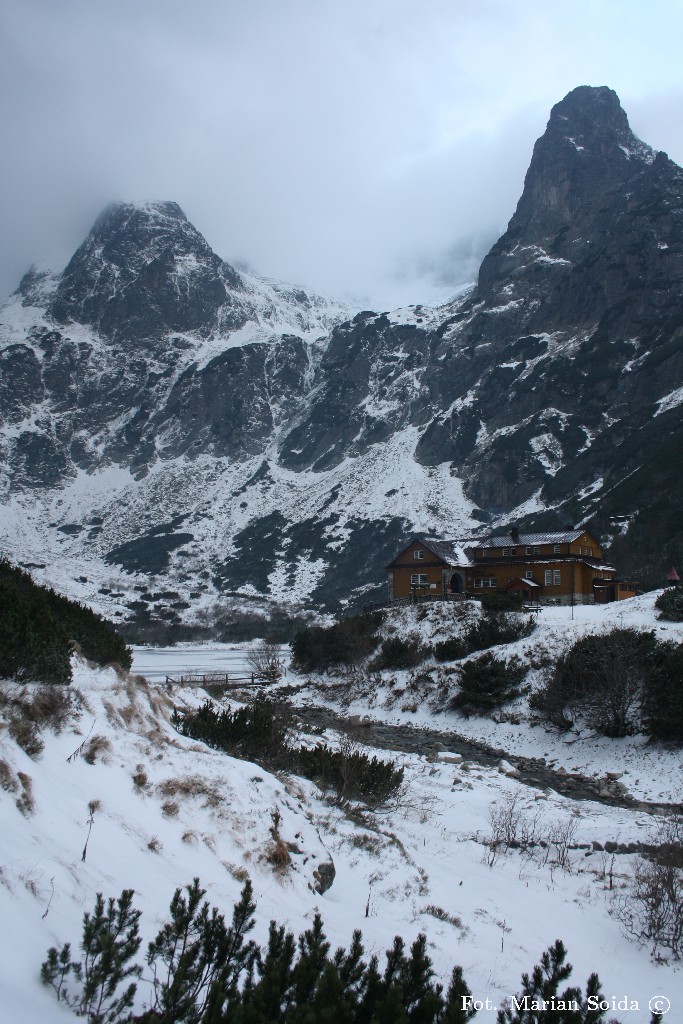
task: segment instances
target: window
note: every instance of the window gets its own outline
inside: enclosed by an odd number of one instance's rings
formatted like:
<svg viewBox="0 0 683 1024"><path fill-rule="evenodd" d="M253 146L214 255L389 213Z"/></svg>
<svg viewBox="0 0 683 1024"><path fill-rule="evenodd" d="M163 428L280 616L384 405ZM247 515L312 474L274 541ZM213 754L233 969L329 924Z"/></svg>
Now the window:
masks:
<svg viewBox="0 0 683 1024"><path fill-rule="evenodd" d="M533 549L531 546L527 546L526 548L525 546L525 553L528 555L533 553Z"/></svg>
<svg viewBox="0 0 683 1024"><path fill-rule="evenodd" d="M506 547L502 549L502 552L503 556L514 555L516 555L516 548L514 547Z"/></svg>
<svg viewBox="0 0 683 1024"><path fill-rule="evenodd" d="M474 580L474 588L496 588L497 584L496 578L490 577L492 578L479 578Z"/></svg>
<svg viewBox="0 0 683 1024"><path fill-rule="evenodd" d="M416 560L425 558L424 557L424 550L422 549L414 549L413 552L413 558Z"/></svg>
<svg viewBox="0 0 683 1024"><path fill-rule="evenodd" d="M427 574L411 574L411 587L417 587L419 588L428 586L428 581Z"/></svg>
<svg viewBox="0 0 683 1024"><path fill-rule="evenodd" d="M561 585L561 574L560 570L553 570L553 585Z"/></svg>
<svg viewBox="0 0 683 1024"><path fill-rule="evenodd" d="M545 586L552 586L552 570L545 570L544 577L544 582Z"/></svg>
<svg viewBox="0 0 683 1024"><path fill-rule="evenodd" d="M593 555L593 549L591 548L589 548L589 556L592 557Z"/></svg>
<svg viewBox="0 0 683 1024"><path fill-rule="evenodd" d="M561 553L561 545L557 544L556 543L553 547L553 552L557 554Z"/></svg>
<svg viewBox="0 0 683 1024"><path fill-rule="evenodd" d="M534 546L533 551L534 554L540 554L541 548L540 550L540 546Z"/></svg>
<svg viewBox="0 0 683 1024"><path fill-rule="evenodd" d="M525 574L525 579L533 579L533 572L531 571L526 571Z"/></svg>

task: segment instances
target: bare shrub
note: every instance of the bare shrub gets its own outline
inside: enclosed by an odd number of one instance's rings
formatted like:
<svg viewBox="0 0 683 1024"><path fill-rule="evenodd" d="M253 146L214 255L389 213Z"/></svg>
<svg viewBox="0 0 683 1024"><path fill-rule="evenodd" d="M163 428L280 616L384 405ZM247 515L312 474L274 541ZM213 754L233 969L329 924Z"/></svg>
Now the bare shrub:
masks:
<svg viewBox="0 0 683 1024"><path fill-rule="evenodd" d="M113 747L109 739L100 735L94 735L84 747L82 751L82 757L88 763L93 765L99 760L106 763Z"/></svg>
<svg viewBox="0 0 683 1024"><path fill-rule="evenodd" d="M683 818L671 818L663 822L655 836L655 847L648 856L637 858L632 879L625 893L620 894L614 901L611 912L617 917L626 933L642 945L651 944L651 954L656 957L661 949L669 951L677 961L683 956Z"/></svg>
<svg viewBox="0 0 683 1024"><path fill-rule="evenodd" d="M282 669L279 645L265 641L261 641L248 652L246 661L255 677L267 679L273 683L281 674Z"/></svg>
<svg viewBox="0 0 683 1024"><path fill-rule="evenodd" d="M197 844L198 840L197 834L192 830L186 830L181 837L183 842L193 846Z"/></svg>
<svg viewBox="0 0 683 1024"><path fill-rule="evenodd" d="M177 817L179 810L179 805L176 801L166 800L162 805L161 809L163 814L167 817Z"/></svg>
<svg viewBox="0 0 683 1024"><path fill-rule="evenodd" d="M0 788L7 792L12 793L16 792L19 787L11 767L6 761L0 759Z"/></svg>
<svg viewBox="0 0 683 1024"><path fill-rule="evenodd" d="M146 845L149 851L158 854L162 852L162 844L157 836L152 836Z"/></svg>
<svg viewBox="0 0 683 1024"><path fill-rule="evenodd" d="M32 783L31 777L21 771L16 774L22 787L22 791L16 802L16 806L25 817L33 813L35 809L35 801L33 796Z"/></svg>
<svg viewBox="0 0 683 1024"><path fill-rule="evenodd" d="M529 854L537 846L539 838L539 825L540 811L534 814L524 813L521 809L521 793L516 790L490 806L488 817L491 831L485 842L487 849L485 860L489 867L493 865L499 852L505 852L512 848L519 849Z"/></svg>
<svg viewBox="0 0 683 1024"><path fill-rule="evenodd" d="M501 800L492 804L489 809L488 818L490 829L490 835L485 842L487 847L486 863L492 866L499 851L506 850L516 842L519 822L518 806L520 799L520 794L517 792L508 794Z"/></svg>
<svg viewBox="0 0 683 1024"><path fill-rule="evenodd" d="M575 838L578 825L577 819L570 815L563 819L552 824L547 834L548 849L554 850L555 859L554 863L563 870L568 872L571 866L570 861L571 848Z"/></svg>

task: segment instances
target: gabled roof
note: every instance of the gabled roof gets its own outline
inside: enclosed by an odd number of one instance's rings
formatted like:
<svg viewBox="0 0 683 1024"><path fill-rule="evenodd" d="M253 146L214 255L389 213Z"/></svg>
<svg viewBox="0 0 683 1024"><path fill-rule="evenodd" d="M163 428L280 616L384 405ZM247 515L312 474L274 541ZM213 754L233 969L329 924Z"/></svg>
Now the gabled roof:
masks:
<svg viewBox="0 0 683 1024"><path fill-rule="evenodd" d="M476 546L484 548L519 546L530 546L544 544L572 543L582 536L587 533L592 536L587 529L545 533L536 533L520 534L514 538L510 533L495 536L476 542Z"/></svg>
<svg viewBox="0 0 683 1024"><path fill-rule="evenodd" d="M416 542L420 544L446 565L453 567L471 567L473 563L473 553L472 549L478 542L474 540L445 540L434 538L426 538L414 535L410 540L399 552L392 561L392 564L399 558Z"/></svg>
<svg viewBox="0 0 683 1024"><path fill-rule="evenodd" d="M472 548L478 542L470 540L441 540L434 538L423 538L424 545L447 564L453 566L469 566L473 564L473 555Z"/></svg>
<svg viewBox="0 0 683 1024"><path fill-rule="evenodd" d="M509 589L512 585L520 583L527 587L540 589L541 585L533 579L520 577L518 576L509 581L506 585L504 589Z"/></svg>

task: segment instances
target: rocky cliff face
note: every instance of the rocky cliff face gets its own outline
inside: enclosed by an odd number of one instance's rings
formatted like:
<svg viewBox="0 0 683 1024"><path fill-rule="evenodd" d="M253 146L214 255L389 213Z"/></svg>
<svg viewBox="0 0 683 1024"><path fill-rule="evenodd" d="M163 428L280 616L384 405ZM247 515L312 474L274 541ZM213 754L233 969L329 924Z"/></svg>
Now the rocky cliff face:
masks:
<svg viewBox="0 0 683 1024"><path fill-rule="evenodd" d="M63 585L84 599L123 604L169 618L214 614L229 592L254 601L265 597L331 607L382 587L382 568L403 533L415 529L461 534L510 520L551 524L590 519L603 534L614 514L628 534L614 541L626 568L657 584L660 561L681 560L681 526L666 523L666 510L683 506L675 459L683 448L683 171L634 137L617 97L610 89L580 87L553 108L545 135L536 143L521 199L506 231L483 261L476 287L458 301L438 309L414 307L389 314L356 313L305 293L240 273L218 258L174 203L113 206L104 212L61 276L30 271L1 312L0 397L5 547L25 561L61 566ZM80 593L72 565L84 566Z"/></svg>

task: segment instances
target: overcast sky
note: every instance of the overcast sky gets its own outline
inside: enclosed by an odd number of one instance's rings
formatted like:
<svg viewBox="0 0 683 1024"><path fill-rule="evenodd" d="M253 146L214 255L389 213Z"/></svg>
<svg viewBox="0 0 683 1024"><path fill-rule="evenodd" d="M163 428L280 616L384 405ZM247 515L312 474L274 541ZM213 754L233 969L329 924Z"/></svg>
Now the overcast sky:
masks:
<svg viewBox="0 0 683 1024"><path fill-rule="evenodd" d="M11 292L30 263L45 259L62 267L110 200L176 200L221 258L246 260L258 272L339 296L355 294L377 309L444 296L475 275L478 261L513 213L535 139L544 131L551 106L578 84L607 85L617 90L636 135L683 164L683 1L663 0L399 0L3 0L0 9L0 227L3 237L0 296Z"/></svg>

